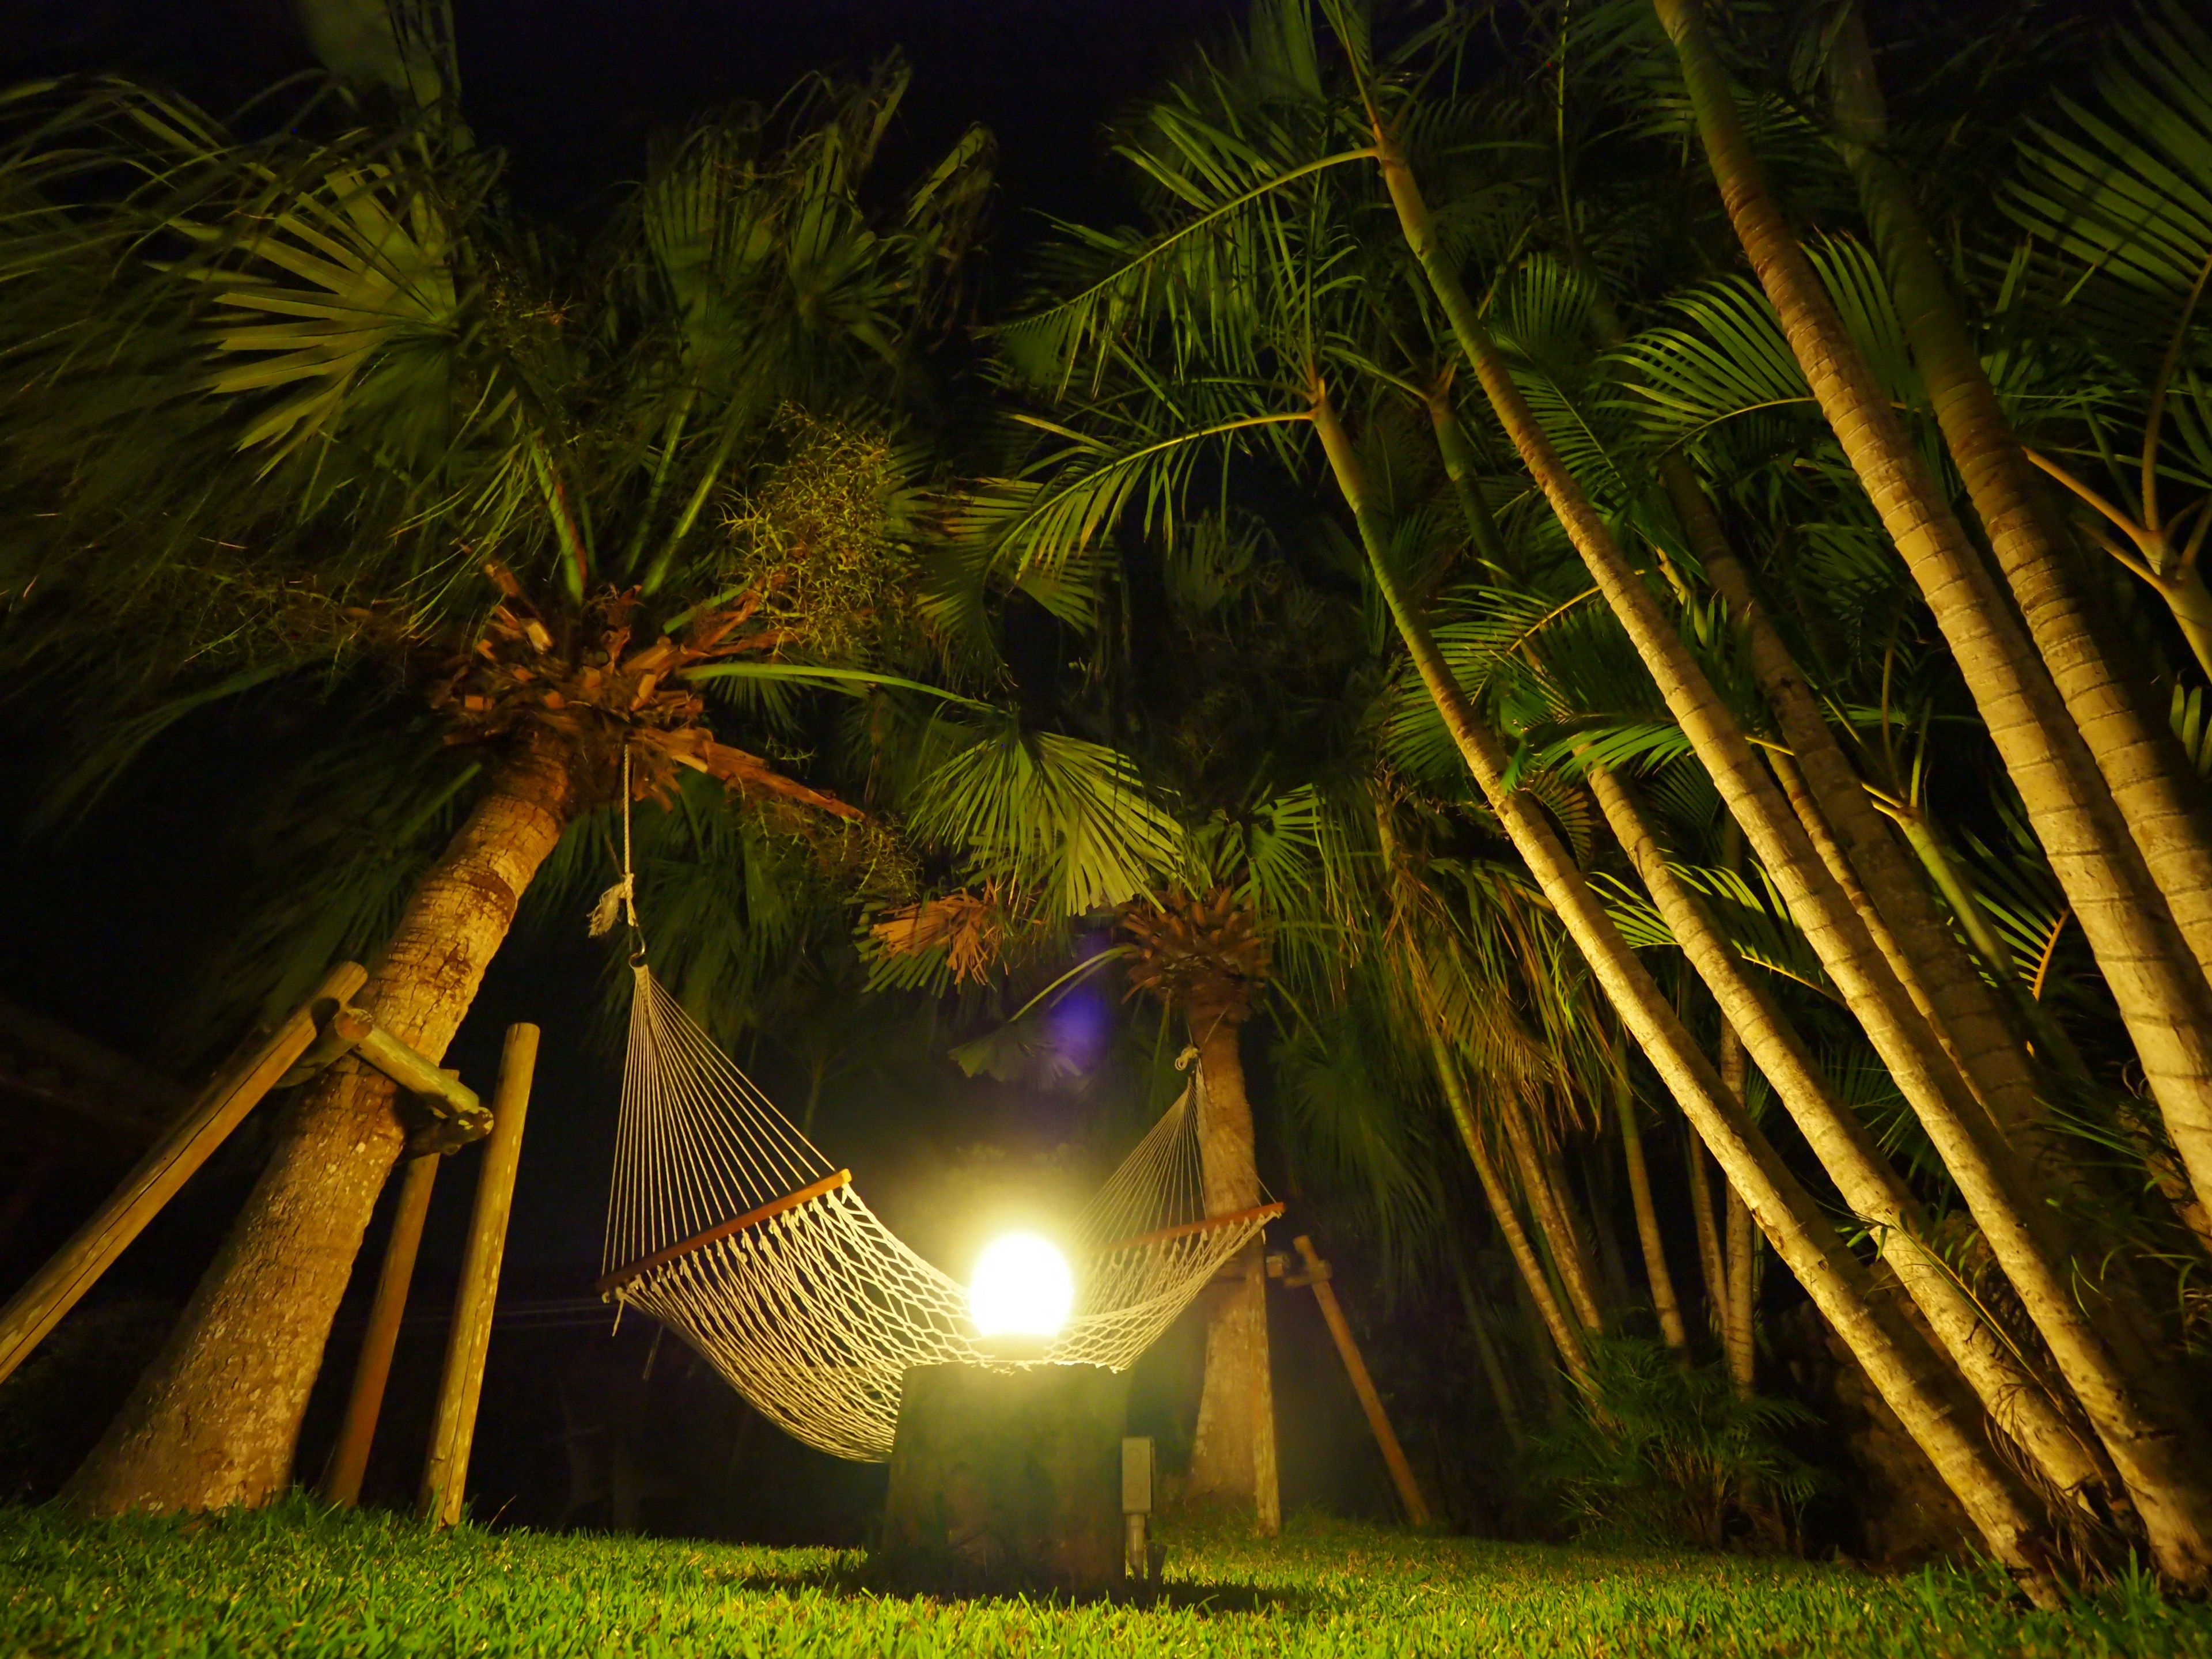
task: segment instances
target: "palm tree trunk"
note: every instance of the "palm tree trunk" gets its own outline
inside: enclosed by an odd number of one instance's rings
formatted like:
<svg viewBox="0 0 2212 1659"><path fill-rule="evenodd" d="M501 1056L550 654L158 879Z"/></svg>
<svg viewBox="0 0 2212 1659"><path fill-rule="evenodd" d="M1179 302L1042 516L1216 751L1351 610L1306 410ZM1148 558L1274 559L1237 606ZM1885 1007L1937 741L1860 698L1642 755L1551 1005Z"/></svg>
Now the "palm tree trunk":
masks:
<svg viewBox="0 0 2212 1659"><path fill-rule="evenodd" d="M270 1159L229 1237L157 1358L65 1492L71 1503L95 1513L192 1510L266 1504L289 1490L300 1428L331 1328L379 1194L405 1141L392 1081L350 1060L327 1069L289 1108ZM433 1060L441 1058L512 922L518 901L576 810L576 787L568 756L546 741L531 744L507 760L441 859L414 891L361 997L384 1028Z"/></svg>
<svg viewBox="0 0 2212 1659"><path fill-rule="evenodd" d="M1508 570L1504 543L1480 490L1475 457L1451 399L1449 376L1440 377L1426 393L1425 403L1447 475L1460 504L1471 542L1480 557L1493 570L1502 574Z"/></svg>
<svg viewBox="0 0 2212 1659"><path fill-rule="evenodd" d="M1316 387L1313 417L1337 484L1353 515L1373 574L1412 659L1470 772L1613 1006L1784 1261L1974 1520L1993 1554L2042 1606L2060 1602L2035 1521L1978 1437L1936 1356L1899 1318L1871 1302L1866 1270L1826 1224L1814 1201L1734 1102L1532 799L1505 783L1507 757L1497 737L1480 723L1389 565L1386 536L1346 437L1322 388Z"/></svg>
<svg viewBox="0 0 2212 1659"><path fill-rule="evenodd" d="M1676 1352L1686 1352L1688 1344L1686 1331L1667 1259L1636 1113L1634 1099L1624 1071L1620 1075L1617 1104L1632 1197L1651 1298L1665 1343Z"/></svg>
<svg viewBox="0 0 2212 1659"><path fill-rule="evenodd" d="M1280 1530L1280 1511L1262 1243L1255 1238L1211 1291L1204 1381L1187 1489L1192 1495L1253 1504L1258 1531L1270 1536ZM1261 1203L1252 1119L1241 1060L1241 1019L1194 998L1187 1010L1200 1081L1200 1143L1206 1208L1210 1215L1251 1210Z"/></svg>
<svg viewBox="0 0 2212 1659"><path fill-rule="evenodd" d="M1519 1100L1509 1093L1499 1096L1496 1109L1534 1218L1545 1240L1552 1262L1583 1330L1594 1334L1602 1330L1604 1322L1586 1239L1571 1209L1571 1194L1557 1181L1534 1142L1532 1130Z"/></svg>
<svg viewBox="0 0 2212 1659"><path fill-rule="evenodd" d="M1724 1352L1729 1375L1740 1398L1750 1399L1755 1393L1755 1339L1752 1285L1753 1231L1748 1208L1731 1185L1725 1196L1724 1269L1725 1289ZM1723 1017L1718 1048L1719 1073L1723 1086L1747 1110L1748 1066L1745 1046L1733 1024Z"/></svg>
<svg viewBox="0 0 2212 1659"><path fill-rule="evenodd" d="M1990 1415L2033 1459L2049 1487L2088 1514L2120 1499L2112 1472L2052 1405L2041 1383L2020 1364L2003 1338L1986 1323L1949 1268L1923 1241L1920 1207L1857 1119L1840 1103L1795 1031L1752 979L1701 903L1673 871L1626 787L1607 769L1592 768L1589 781L1610 826L1686 957L1719 1003L1723 1020L1723 1073L1742 1079L1746 1058L1754 1059L1848 1206L1874 1229L1881 1253ZM1747 1387L1751 1360L1738 1361L1738 1323L1733 1313L1723 1328L1733 1376ZM1731 1247L1727 1292L1732 1307L1747 1294L1747 1273L1740 1287Z"/></svg>
<svg viewBox="0 0 2212 1659"><path fill-rule="evenodd" d="M1838 20L1829 63L1838 128L1908 337L1948 445L2029 632L2202 973L2212 978L2212 824L2203 787L2170 732L2111 652L2069 564L2071 538L2002 410L1938 262L1909 179L1887 153L1885 105L1860 10L1846 4Z"/></svg>
<svg viewBox="0 0 2212 1659"><path fill-rule="evenodd" d="M1455 1255L1454 1266L1460 1298L1485 1376L1510 1445L1516 1450L1524 1448L1526 1437L1516 1399L1501 1358L1487 1328L1487 1321L1461 1261Z"/></svg>
<svg viewBox="0 0 2212 1659"><path fill-rule="evenodd" d="M2109 1346L2074 1300L2057 1267L2046 1213L2022 1200L2022 1182L1977 1120L1984 1115L1942 1052L1735 720L1546 435L1439 251L1409 168L1385 145L1384 164L1402 227L1503 422L1782 897L1945 1163L1980 1228L2136 1498L2165 1571L2185 1583L2212 1575L2212 1494L2177 1425L2159 1420L2140 1395L2154 1380L2124 1375ZM1671 24L1684 10L1684 0L1658 0ZM1918 467L1907 447L1900 461Z"/></svg>
<svg viewBox="0 0 2212 1659"><path fill-rule="evenodd" d="M1589 1363L1579 1331L1555 1296L1533 1243L1521 1221L1510 1189L1484 1144L1456 1059L1434 1018L1424 1020L1429 1034L1432 1055L1449 1109L1474 1168L1500 1231L1562 1364L1583 1384L1589 1380Z"/></svg>
<svg viewBox="0 0 2212 1659"><path fill-rule="evenodd" d="M1686 1158L1710 1329L1726 1348L1727 1279L1724 1247L1712 1197L1709 1157L1701 1141L1693 1132L1685 1140Z"/></svg>
<svg viewBox="0 0 2212 1659"><path fill-rule="evenodd" d="M1701 0L1654 0L1661 20L1674 40L1709 160L1736 230L1814 392L1896 546L1913 572L2105 975L2172 1136L2201 1195L2212 1194L2212 989L2185 943L2043 664L1967 539L1767 190L1735 112L1731 88L1705 27ZM2212 1541L2194 1520L2172 1568L2191 1583L2212 1571Z"/></svg>

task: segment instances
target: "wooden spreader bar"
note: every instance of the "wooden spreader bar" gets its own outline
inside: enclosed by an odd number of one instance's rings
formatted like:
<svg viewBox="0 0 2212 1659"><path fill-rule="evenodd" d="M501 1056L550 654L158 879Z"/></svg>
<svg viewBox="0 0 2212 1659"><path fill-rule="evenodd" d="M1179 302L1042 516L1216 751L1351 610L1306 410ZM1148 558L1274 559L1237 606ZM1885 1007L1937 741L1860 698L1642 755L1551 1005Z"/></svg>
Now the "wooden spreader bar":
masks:
<svg viewBox="0 0 2212 1659"><path fill-rule="evenodd" d="M853 1175L844 1169L733 1218L726 1220L599 1278L593 1286L605 1298L656 1268L850 1183Z"/></svg>
<svg viewBox="0 0 2212 1659"><path fill-rule="evenodd" d="M1093 1254L1103 1256L1172 1239L1243 1224L1255 1219L1273 1219L1284 1212L1285 1204L1279 1201L1249 1209L1167 1227L1103 1246Z"/></svg>

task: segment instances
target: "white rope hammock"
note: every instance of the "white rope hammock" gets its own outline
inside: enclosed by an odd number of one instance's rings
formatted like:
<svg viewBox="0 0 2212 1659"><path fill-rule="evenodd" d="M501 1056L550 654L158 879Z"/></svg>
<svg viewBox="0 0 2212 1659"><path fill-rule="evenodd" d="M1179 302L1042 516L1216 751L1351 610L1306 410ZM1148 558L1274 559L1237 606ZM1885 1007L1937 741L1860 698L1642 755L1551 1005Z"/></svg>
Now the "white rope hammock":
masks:
<svg viewBox="0 0 2212 1659"><path fill-rule="evenodd" d="M902 1374L915 1364L983 1361L968 1313L968 1291L898 1240L852 1188L850 1171L834 1167L721 1052L638 960L600 1292L648 1313L680 1334L758 1409L799 1439L842 1458L882 1462L890 1455ZM1208 1218L1204 1209L1194 1082L1097 1194L1071 1230L1078 1297L1070 1322L1046 1350L1042 1363L1089 1363L1124 1370L1153 1343L1206 1284L1282 1206Z"/></svg>

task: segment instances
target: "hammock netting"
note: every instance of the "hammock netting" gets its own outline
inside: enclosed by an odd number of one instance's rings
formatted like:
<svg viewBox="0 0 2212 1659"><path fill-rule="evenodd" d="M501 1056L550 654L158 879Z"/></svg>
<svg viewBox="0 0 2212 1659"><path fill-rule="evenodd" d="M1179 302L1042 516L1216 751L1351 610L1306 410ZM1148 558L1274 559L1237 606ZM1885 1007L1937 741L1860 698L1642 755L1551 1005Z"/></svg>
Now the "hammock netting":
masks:
<svg viewBox="0 0 2212 1659"><path fill-rule="evenodd" d="M743 1074L641 963L636 971L601 1291L675 1329L756 1407L799 1440L848 1460L885 1461L891 1452L902 1374L911 1366L939 1363L1004 1363L978 1346L965 1288L908 1248L872 1212L850 1182ZM1069 1231L1077 1293L1073 1316L1037 1363L1089 1363L1125 1370L1155 1341L1213 1275L1255 1237L1281 1206L1210 1218L1205 1213L1194 1082L1111 1176Z"/></svg>

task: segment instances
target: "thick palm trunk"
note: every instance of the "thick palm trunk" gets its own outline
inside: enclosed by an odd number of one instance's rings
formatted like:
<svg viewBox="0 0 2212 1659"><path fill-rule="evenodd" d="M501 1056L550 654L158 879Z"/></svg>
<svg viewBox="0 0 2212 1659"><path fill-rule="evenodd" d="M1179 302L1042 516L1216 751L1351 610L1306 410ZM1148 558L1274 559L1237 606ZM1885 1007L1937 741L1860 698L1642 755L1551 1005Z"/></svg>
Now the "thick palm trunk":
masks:
<svg viewBox="0 0 2212 1659"><path fill-rule="evenodd" d="M2108 982L2166 1124L2200 1196L2212 1194L2212 994L2037 653L1942 496L1766 188L1735 109L1730 87L1705 27L1701 0L1654 0L1674 43L1708 156L1730 216L1816 398L1929 605ZM2191 1581L2212 1569L2212 1539L2192 1544Z"/></svg>
<svg viewBox="0 0 2212 1659"><path fill-rule="evenodd" d="M1914 1111L2133 1495L2166 1571L2189 1583L2212 1572L2212 1496L2176 1425L2158 1420L2141 1395L2148 1378L2125 1376L2111 1349L2074 1300L2059 1269L2047 1216L2023 1200L2023 1184L1975 1101L1876 947L1867 926L1825 864L1747 738L1549 441L1441 254L1408 167L1385 147L1384 167L1403 227L1499 417L1807 939ZM1670 16L1681 7L1661 0Z"/></svg>
<svg viewBox="0 0 2212 1659"><path fill-rule="evenodd" d="M1275 1430L1265 1291L1264 1246L1255 1238L1210 1291L1204 1381L1187 1490L1192 1496L1253 1504L1259 1531L1271 1536L1280 1528ZM1187 1010L1200 1081L1200 1143L1206 1213L1228 1214L1255 1208L1261 1202L1252 1121L1241 1057L1241 1021L1221 1009L1194 1001Z"/></svg>
<svg viewBox="0 0 2212 1659"><path fill-rule="evenodd" d="M392 1083L380 1073L343 1060L306 1087L289 1109L266 1170L164 1348L65 1493L73 1503L96 1512L191 1510L267 1503L289 1489L300 1427L331 1324L380 1191L404 1142ZM412 896L361 998L386 1029L432 1060L441 1057L512 922L518 901L574 811L574 787L566 757L548 748L532 748L511 759Z"/></svg>
<svg viewBox="0 0 2212 1659"><path fill-rule="evenodd" d="M1495 1108L1520 1176L1522 1188L1541 1233L1553 1267L1583 1330L1594 1334L1602 1330L1604 1320L1586 1238L1571 1210L1572 1194L1556 1179L1549 1161L1541 1155L1520 1101L1508 1094L1500 1097Z"/></svg>
<svg viewBox="0 0 2212 1659"><path fill-rule="evenodd" d="M1624 1075L1620 1079L1617 1104L1632 1198L1651 1299L1665 1343L1678 1352L1687 1351L1687 1334L1665 1251L1632 1091Z"/></svg>
<svg viewBox="0 0 2212 1659"><path fill-rule="evenodd" d="M2070 538L2002 410L1936 258L1910 181L1887 152L1886 110L1860 10L1847 4L1835 30L1830 65L1838 128L1909 340L1947 442L2029 632L2202 973L2212 977L2212 826L2202 786L2173 737L2107 648L2086 596L2069 570Z"/></svg>
<svg viewBox="0 0 2212 1659"><path fill-rule="evenodd" d="M1521 1221L1510 1189L1484 1143L1456 1058L1432 1018L1426 1021L1433 1058L1449 1108L1515 1264L1563 1365L1582 1383L1589 1381L1589 1361L1579 1331L1554 1294L1533 1243Z"/></svg>
<svg viewBox="0 0 2212 1659"><path fill-rule="evenodd" d="M1741 1086L1747 1059L1754 1060L1849 1206L1875 1230L1879 1249L1942 1347L1996 1423L2033 1459L2047 1486L2091 1515L2120 1498L2111 1472L2052 1405L2041 1383L2021 1366L2002 1334L1989 1326L1948 1267L1923 1241L1920 1207L1861 1122L1842 1105L1793 1029L1752 978L1699 902L1670 867L1626 788L1609 771L1594 768L1590 781L1607 822L1686 957L1719 1004L1724 1024L1723 1076ZM1739 1252L1731 1238L1726 1274L1732 1313L1723 1327L1732 1375L1747 1393L1754 1360L1749 1351L1748 1261L1738 1275Z"/></svg>
<svg viewBox="0 0 2212 1659"><path fill-rule="evenodd" d="M1907 1325L1870 1299L1867 1271L1826 1226L1814 1201L1733 1101L1640 960L1633 954L1535 803L1505 781L1507 757L1497 737L1480 723L1389 567L1385 533L1367 494L1352 447L1324 394L1316 396L1314 418L1340 489L1354 515L1371 568L1411 657L1470 772L1609 1000L1783 1259L1975 1521L1993 1553L2043 1605L2057 1600L2035 1522L1977 1436L1939 1361Z"/></svg>

